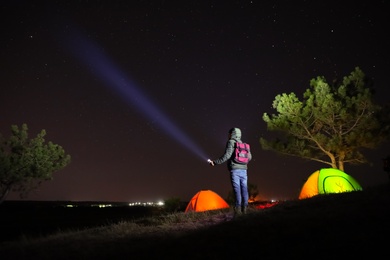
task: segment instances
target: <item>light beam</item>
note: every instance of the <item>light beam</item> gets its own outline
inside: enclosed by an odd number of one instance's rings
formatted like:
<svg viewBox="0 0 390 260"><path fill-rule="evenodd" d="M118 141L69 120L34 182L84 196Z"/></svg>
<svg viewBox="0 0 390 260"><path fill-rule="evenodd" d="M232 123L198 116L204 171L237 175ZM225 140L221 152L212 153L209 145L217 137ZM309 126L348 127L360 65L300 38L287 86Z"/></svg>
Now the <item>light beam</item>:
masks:
<svg viewBox="0 0 390 260"><path fill-rule="evenodd" d="M140 109L146 117L153 120L158 123L161 128L172 138L201 158L203 160L207 159L204 152L178 127L154 104L144 95L132 80L115 65L98 45L85 37L80 33L72 29L65 39L68 48L76 58L82 61L85 65L91 69L92 73L104 81L108 87L113 87L126 102Z"/></svg>

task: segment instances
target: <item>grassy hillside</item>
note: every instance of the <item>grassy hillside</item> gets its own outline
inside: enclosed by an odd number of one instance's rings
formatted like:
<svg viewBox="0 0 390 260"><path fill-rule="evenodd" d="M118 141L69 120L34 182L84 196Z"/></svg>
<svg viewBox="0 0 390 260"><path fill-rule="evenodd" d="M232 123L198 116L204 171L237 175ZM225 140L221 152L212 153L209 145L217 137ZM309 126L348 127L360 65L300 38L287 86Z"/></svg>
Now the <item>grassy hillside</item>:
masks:
<svg viewBox="0 0 390 260"><path fill-rule="evenodd" d="M181 213L141 218L101 226L97 228L89 228L70 231L59 231L55 234L38 237L33 237L0 243L0 253L1 259L135 259L143 258L190 259L240 259L244 258L267 259L283 259L292 257L302 259L360 259L364 256L375 258L380 255L386 255L388 250L385 244L390 230L390 186L386 185L356 192L318 196L310 199L286 201L269 208L261 209L252 208L247 215L233 219L231 211L227 210L198 213Z"/></svg>

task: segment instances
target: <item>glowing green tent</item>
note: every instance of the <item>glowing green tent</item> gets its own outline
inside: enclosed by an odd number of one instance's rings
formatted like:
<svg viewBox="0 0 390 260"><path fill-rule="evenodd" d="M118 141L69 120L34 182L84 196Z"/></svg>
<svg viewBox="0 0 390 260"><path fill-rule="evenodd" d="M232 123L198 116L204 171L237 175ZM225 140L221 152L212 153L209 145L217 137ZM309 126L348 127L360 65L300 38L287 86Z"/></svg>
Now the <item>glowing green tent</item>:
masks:
<svg viewBox="0 0 390 260"><path fill-rule="evenodd" d="M340 170L332 168L324 168L317 171L310 175L306 182L304 184L299 195L299 199L303 199L311 197L320 194L337 193L362 190L362 188L358 182L354 178Z"/></svg>

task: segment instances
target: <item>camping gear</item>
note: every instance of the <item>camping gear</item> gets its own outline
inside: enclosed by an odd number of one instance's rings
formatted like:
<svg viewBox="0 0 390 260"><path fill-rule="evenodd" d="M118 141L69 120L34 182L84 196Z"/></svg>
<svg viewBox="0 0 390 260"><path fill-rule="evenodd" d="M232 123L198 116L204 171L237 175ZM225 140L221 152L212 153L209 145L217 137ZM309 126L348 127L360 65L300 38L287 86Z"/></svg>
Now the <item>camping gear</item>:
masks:
<svg viewBox="0 0 390 260"><path fill-rule="evenodd" d="M299 199L303 199L311 197L319 194L338 193L344 192L357 191L362 190L362 188L358 182L351 176L347 174L340 170L332 168L324 168L312 173L304 184L299 195Z"/></svg>
<svg viewBox="0 0 390 260"><path fill-rule="evenodd" d="M185 212L200 212L204 211L221 209L225 208L229 208L229 206L227 202L221 197L216 193L210 190L201 190L192 197L186 208Z"/></svg>

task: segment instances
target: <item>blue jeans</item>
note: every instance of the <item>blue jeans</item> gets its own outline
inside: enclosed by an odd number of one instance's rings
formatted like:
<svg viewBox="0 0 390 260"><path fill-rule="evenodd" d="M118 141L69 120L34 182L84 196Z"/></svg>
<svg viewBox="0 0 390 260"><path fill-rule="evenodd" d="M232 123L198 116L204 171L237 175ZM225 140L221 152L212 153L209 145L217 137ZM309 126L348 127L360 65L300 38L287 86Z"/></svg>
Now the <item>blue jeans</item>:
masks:
<svg viewBox="0 0 390 260"><path fill-rule="evenodd" d="M249 194L248 196L247 177L247 170L243 169L233 169L230 171L231 183L232 185L235 198L235 207L244 207L248 206L248 202Z"/></svg>

